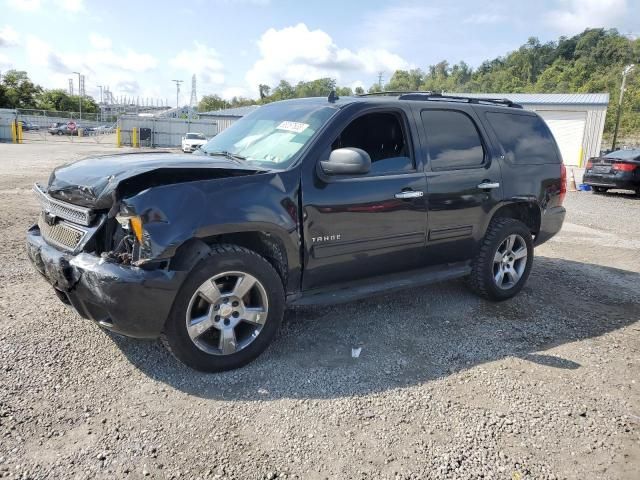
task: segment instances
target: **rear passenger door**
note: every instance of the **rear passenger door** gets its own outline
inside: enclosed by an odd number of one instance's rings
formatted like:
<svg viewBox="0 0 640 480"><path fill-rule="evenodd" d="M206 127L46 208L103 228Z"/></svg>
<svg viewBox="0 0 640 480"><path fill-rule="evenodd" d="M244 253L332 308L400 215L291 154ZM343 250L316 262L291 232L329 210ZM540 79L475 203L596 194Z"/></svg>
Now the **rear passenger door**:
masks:
<svg viewBox="0 0 640 480"><path fill-rule="evenodd" d="M447 107L432 105L415 105L416 122L421 126L422 159L426 166L428 222L427 241L427 253L431 263L439 263L465 260L474 256L477 247L484 234L489 216L494 208L502 199L503 189L499 155L490 145L484 130L472 108L464 105Z"/></svg>

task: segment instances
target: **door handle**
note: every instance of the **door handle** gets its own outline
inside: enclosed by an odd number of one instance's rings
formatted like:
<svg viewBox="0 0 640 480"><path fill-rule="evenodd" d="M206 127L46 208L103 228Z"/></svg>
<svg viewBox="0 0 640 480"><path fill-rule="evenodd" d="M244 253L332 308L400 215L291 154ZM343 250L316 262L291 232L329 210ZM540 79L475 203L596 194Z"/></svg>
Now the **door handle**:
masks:
<svg viewBox="0 0 640 480"><path fill-rule="evenodd" d="M395 198L400 199L407 199L414 198L423 197L424 193L424 192L420 191L416 191L409 190L405 191L402 191L395 194Z"/></svg>
<svg viewBox="0 0 640 480"><path fill-rule="evenodd" d="M482 182L484 183L480 183L477 187L484 190L495 189L500 187L500 183L498 182Z"/></svg>

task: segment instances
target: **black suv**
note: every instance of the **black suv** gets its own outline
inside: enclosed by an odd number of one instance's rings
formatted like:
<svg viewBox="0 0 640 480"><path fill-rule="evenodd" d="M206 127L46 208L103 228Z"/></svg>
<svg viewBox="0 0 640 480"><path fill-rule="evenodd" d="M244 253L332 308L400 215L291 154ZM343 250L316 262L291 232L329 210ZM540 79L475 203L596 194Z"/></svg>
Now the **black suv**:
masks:
<svg viewBox="0 0 640 480"><path fill-rule="evenodd" d="M133 337L161 337L176 357L196 370L218 371L240 367L258 356L274 338L287 306L343 302L387 291L465 276L473 292L492 300L507 300L523 288L532 267L534 245L542 244L560 230L565 214L566 173L555 141L542 118L506 100L486 100L421 93L387 93L382 95L297 99L263 105L209 141L195 157L162 152L116 155L82 160L56 169L45 186L33 187L43 207L38 222L28 232L28 255L35 266L53 286L58 298L109 330Z"/></svg>

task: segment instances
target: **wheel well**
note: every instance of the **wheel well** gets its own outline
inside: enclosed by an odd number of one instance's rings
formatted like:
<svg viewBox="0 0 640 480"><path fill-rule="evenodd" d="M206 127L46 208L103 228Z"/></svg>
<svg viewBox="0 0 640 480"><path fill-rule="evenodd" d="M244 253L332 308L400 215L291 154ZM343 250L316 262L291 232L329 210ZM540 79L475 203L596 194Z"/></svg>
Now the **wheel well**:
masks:
<svg viewBox="0 0 640 480"><path fill-rule="evenodd" d="M210 245L216 243L234 244L252 250L266 259L275 269L281 278L284 286L286 287L288 274L288 263L286 250L280 239L268 233L256 231L250 232L240 232L220 235L203 240Z"/></svg>
<svg viewBox="0 0 640 480"><path fill-rule="evenodd" d="M503 206L498 209L494 214L494 218L502 217L503 218L513 218L518 220L525 224L529 228L533 235L536 235L540 230L541 216L539 207L535 204L522 202Z"/></svg>

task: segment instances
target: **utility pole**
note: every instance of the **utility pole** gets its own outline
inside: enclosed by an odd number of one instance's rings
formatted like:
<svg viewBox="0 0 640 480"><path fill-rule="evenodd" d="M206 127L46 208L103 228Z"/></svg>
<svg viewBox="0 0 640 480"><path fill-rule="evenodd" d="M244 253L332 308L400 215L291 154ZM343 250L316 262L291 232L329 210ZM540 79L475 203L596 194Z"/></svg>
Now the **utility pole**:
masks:
<svg viewBox="0 0 640 480"><path fill-rule="evenodd" d="M98 87L100 90L100 106L99 104L100 112L100 120L102 120L103 114L102 116L103 108L103 87L102 85L98 85Z"/></svg>
<svg viewBox="0 0 640 480"><path fill-rule="evenodd" d="M171 80L176 83L176 107L178 110L179 106L179 98L180 88L180 84L183 83L183 80Z"/></svg>
<svg viewBox="0 0 640 480"><path fill-rule="evenodd" d="M378 74L378 83L380 91L382 91L382 81L384 73L385 72L381 71Z"/></svg>
<svg viewBox="0 0 640 480"><path fill-rule="evenodd" d="M82 85L81 76L80 72L71 72L78 75L79 87L79 119L81 122L82 118Z"/></svg>
<svg viewBox="0 0 640 480"><path fill-rule="evenodd" d="M624 67L622 74L622 79L619 99L614 132L612 144L612 150L615 150L616 146L619 125L621 114L623 102L623 97L625 89L626 81L626 76L634 70L635 66L636 65L632 64Z"/></svg>

